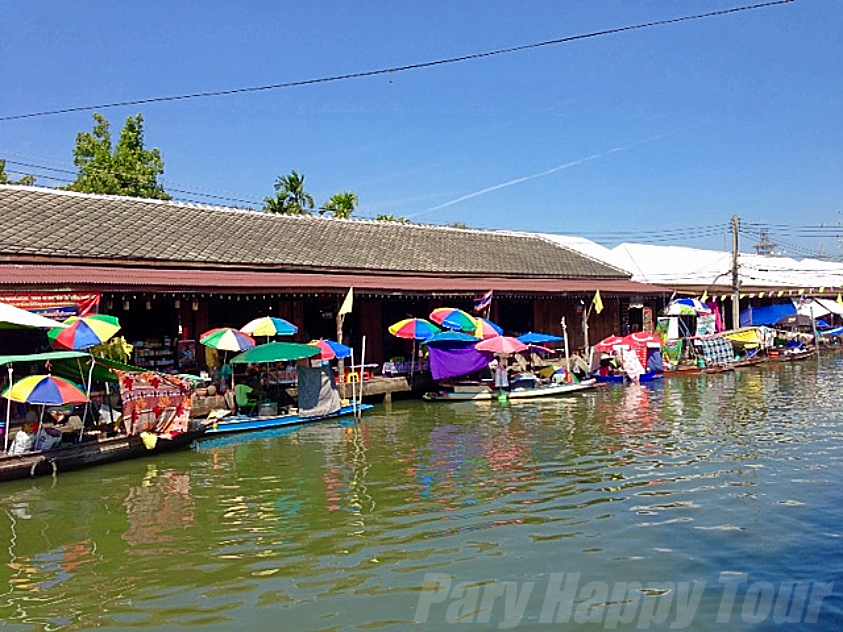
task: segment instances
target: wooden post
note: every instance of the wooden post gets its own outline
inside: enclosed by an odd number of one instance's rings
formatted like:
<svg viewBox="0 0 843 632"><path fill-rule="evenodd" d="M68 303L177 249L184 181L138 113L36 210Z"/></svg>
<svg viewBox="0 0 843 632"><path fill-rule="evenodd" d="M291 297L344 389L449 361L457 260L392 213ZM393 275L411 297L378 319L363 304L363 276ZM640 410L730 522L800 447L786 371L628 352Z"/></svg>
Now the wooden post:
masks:
<svg viewBox="0 0 843 632"><path fill-rule="evenodd" d="M562 329L564 344L564 348L566 364L566 369L569 377L571 370L570 363L569 346L567 330L566 317L562 315L560 323Z"/></svg>
<svg viewBox="0 0 843 632"><path fill-rule="evenodd" d="M344 370L345 368L343 359L338 359L338 370L340 385L340 395L342 399L346 399L346 388ZM342 340L343 334L344 314L339 314L339 310L336 319L337 342L343 344ZM353 358L352 360L352 366L353 364Z"/></svg>

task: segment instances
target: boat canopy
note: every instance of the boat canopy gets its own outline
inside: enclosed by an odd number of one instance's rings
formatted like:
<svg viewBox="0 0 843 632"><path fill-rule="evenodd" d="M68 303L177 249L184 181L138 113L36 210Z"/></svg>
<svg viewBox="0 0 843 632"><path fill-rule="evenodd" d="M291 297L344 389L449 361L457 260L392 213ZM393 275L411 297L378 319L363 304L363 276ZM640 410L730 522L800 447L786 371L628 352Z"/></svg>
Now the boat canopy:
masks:
<svg viewBox="0 0 843 632"><path fill-rule="evenodd" d="M10 364L32 362L42 362L63 360L74 359L89 358L91 354L74 351L52 351L43 353L0 356L0 366Z"/></svg>

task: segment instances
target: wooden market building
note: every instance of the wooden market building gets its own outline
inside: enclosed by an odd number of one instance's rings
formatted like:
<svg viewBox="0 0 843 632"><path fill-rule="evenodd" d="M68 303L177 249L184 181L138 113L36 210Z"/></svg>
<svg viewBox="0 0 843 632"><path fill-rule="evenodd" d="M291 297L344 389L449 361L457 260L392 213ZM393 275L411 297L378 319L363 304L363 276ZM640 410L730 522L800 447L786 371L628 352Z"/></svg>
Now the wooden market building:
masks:
<svg viewBox="0 0 843 632"><path fill-rule="evenodd" d="M605 308L588 319L591 342L629 329L630 315L637 309L656 313L671 295L667 289L631 281L629 273L535 235L323 217L271 215L255 211L155 200L84 194L44 188L0 184L0 299L77 295L97 297L100 311L120 317L125 338L139 349L156 349L196 340L201 332L216 326L240 326L260 315L279 315L300 326L299 339L336 338L335 314L348 288L354 287L354 309L345 326L345 341L356 345L365 334L370 358L377 363L407 350L387 333L388 324L409 316L427 316L433 307L447 305L470 310L475 297L494 290L490 318L510 332L541 331L559 334L561 317L566 317L572 349L583 346L582 315L599 289Z"/></svg>

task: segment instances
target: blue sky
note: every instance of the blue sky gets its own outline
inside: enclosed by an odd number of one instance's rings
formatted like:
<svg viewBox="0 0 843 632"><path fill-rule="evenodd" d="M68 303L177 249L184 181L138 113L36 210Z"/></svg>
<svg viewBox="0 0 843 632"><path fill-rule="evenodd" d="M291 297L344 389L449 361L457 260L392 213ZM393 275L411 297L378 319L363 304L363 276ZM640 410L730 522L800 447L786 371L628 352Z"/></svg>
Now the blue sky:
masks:
<svg viewBox="0 0 843 632"><path fill-rule="evenodd" d="M602 38L480 61L389 76L250 95L113 109L105 112L116 126L135 111L144 113L148 146L161 147L166 163L165 184L257 200L269 193L276 175L299 169L319 202L340 190L357 191L363 214L390 212L429 222L583 233L725 223L732 214L770 223L824 223L840 221L843 208L843 82L841 78L843 3L827 0L799 0L792 5ZM741 1L591 0L513 2L461 0L457 2L302 2L204 3L0 2L0 69L6 78L0 97L0 115L106 101L284 81L419 61L736 5ZM74 134L90 126L90 112L0 123L0 157L59 167L71 167ZM568 167L444 206L459 197L570 163ZM692 245L722 246L722 237L677 239Z"/></svg>

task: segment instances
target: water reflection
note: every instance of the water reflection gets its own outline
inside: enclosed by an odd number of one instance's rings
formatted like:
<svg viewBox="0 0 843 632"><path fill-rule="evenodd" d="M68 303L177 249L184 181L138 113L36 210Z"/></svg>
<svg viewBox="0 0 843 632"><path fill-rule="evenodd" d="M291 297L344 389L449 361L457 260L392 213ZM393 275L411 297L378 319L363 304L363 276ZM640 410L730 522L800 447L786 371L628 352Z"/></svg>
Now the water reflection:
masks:
<svg viewBox="0 0 843 632"><path fill-rule="evenodd" d="M4 485L1 615L5 621L39 627L166 628L189 625L279 626L301 629L402 629L410 623L425 572L448 572L467 580L539 580L548 573L574 569L591 578L650 580L713 579L723 570L746 571L759 578L832 577L841 552L843 436L836 386L843 374L842 361L829 356L819 372L816 364L780 365L726 374L668 380L661 384L611 388L559 400L521 402L503 408L494 403L398 403L357 423L327 424L215 439L192 451L41 480ZM694 629L716 629L713 614Z"/></svg>

